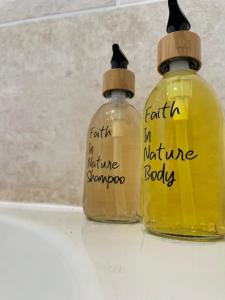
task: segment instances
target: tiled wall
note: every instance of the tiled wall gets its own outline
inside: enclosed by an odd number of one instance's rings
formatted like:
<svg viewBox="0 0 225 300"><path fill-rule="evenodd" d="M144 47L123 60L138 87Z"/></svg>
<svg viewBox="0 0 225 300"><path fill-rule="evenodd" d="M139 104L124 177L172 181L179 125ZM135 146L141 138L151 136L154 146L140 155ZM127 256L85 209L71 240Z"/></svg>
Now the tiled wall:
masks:
<svg viewBox="0 0 225 300"><path fill-rule="evenodd" d="M82 197L83 173L86 131L91 117L96 110L104 101L101 95L102 77L103 72L108 69L111 56L111 43L119 42L130 59L130 67L136 74L137 91L135 100L131 102L141 111L147 96L160 77L156 71L156 47L159 40L165 33L168 12L166 1L150 1L116 0L14 0L0 1L0 162L0 199L5 200L50 202L80 204ZM182 6L193 23L192 29L202 36L203 59L204 65L201 72L214 86L225 106L225 4L224 0L179 0Z"/></svg>

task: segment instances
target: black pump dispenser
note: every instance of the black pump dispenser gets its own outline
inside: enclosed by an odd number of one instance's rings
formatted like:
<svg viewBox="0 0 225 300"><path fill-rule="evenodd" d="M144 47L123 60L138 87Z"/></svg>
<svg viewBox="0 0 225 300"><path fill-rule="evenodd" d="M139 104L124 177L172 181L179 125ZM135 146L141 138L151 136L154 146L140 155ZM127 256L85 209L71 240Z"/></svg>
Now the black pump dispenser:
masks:
<svg viewBox="0 0 225 300"><path fill-rule="evenodd" d="M178 0L168 0L169 12L169 18L167 26L167 35L162 38L159 42L158 47L158 70L160 74L164 74L170 70L169 65L171 61L178 60L184 60L189 61L189 65L191 69L198 71L201 67L201 41L199 35L191 31L191 25L179 6Z"/></svg>
<svg viewBox="0 0 225 300"><path fill-rule="evenodd" d="M118 44L113 44L112 49L113 51L113 55L111 61L111 65L112 69L121 68L126 70L129 63L129 62L126 57L121 50Z"/></svg>
<svg viewBox="0 0 225 300"><path fill-rule="evenodd" d="M168 0L169 12L169 18L167 26L167 33L175 32L176 31L187 30L187 31L191 29L191 25L190 23L182 11L177 1L178 0Z"/></svg>
<svg viewBox="0 0 225 300"><path fill-rule="evenodd" d="M114 44L112 45L113 55L111 61L111 69L105 72L103 78L103 96L107 98L111 96L112 91L123 91L125 92L127 97L132 99L135 93L135 76L133 72L127 69L129 62L128 60L121 50L118 44Z"/></svg>

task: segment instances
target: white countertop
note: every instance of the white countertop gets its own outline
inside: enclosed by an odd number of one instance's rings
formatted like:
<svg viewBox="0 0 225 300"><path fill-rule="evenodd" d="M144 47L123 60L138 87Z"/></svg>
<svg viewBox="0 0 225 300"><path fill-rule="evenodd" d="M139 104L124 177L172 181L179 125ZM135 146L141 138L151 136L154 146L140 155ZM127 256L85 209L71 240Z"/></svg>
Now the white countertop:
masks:
<svg viewBox="0 0 225 300"><path fill-rule="evenodd" d="M93 296L91 299L102 300L207 300L225 300L225 239L217 242L202 243L179 241L162 238L148 234L144 230L142 224L126 225L102 224L86 220L80 208L67 207L63 206L14 204L1 203L0 208L0 216L18 218L29 224L41 225L52 230L64 238L66 247L70 248L71 256L77 256L79 252L85 254L89 262L102 296L98 299ZM82 284L87 290L90 284L88 280ZM84 300L88 299L78 297L77 300Z"/></svg>

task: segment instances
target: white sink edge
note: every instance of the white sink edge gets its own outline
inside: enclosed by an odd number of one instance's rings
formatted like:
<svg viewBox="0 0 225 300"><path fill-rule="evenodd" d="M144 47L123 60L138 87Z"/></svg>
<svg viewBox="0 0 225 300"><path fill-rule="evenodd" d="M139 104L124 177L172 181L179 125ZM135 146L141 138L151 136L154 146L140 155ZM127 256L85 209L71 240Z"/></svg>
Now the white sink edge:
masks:
<svg viewBox="0 0 225 300"><path fill-rule="evenodd" d="M69 205L59 204L49 203L45 203L25 202L21 202L5 201L1 201L0 199L0 208L11 208L20 209L37 210L41 210L60 211L68 211L81 212L83 211L82 206Z"/></svg>
<svg viewBox="0 0 225 300"><path fill-rule="evenodd" d="M1 257L0 264L0 291L1 299L8 300L41 299L45 300L56 299L62 299L62 295L66 294L67 299L72 300L76 296L81 299L89 299L93 294L96 299L102 299L94 268L85 250L82 246L79 235L75 243L73 243L73 239L69 239L67 235L50 225L46 221L40 222L19 215L14 215L13 211L19 211L26 210L28 215L31 211L35 211L42 219L42 212L46 211L50 214L59 213L68 214L58 206L54 206L44 205L32 205L0 203L0 208L8 210L8 212L0 211L0 231L3 244L0 250ZM78 209L66 208L68 212L74 212ZM89 288L85 289L87 280ZM43 282L40 290L39 282ZM14 289L10 288L13 282ZM81 212L81 207L77 210Z"/></svg>

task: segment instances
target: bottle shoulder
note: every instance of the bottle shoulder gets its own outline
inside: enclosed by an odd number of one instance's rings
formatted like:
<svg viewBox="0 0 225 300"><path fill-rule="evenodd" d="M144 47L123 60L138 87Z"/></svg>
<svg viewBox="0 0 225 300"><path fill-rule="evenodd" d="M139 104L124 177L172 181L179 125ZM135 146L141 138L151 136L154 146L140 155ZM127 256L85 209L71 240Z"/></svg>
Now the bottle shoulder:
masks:
<svg viewBox="0 0 225 300"><path fill-rule="evenodd" d="M109 122L115 119L128 119L133 117L134 121L140 118L140 115L136 108L132 105L126 101L122 100L124 101L110 101L101 105L93 116L91 122L92 123L98 121L104 121Z"/></svg>
<svg viewBox="0 0 225 300"><path fill-rule="evenodd" d="M180 118L187 119L191 121L197 127L201 121L203 127L206 122L210 123L217 119L217 124L221 125L224 119L222 105L211 86L199 75L195 72L174 72L165 76L164 76L156 87L152 92L146 102L143 114L143 116L149 115L153 118L161 115L165 111L169 112L175 109L179 110ZM162 118L162 120L166 122L171 118ZM202 115L202 118L198 117Z"/></svg>
<svg viewBox="0 0 225 300"><path fill-rule="evenodd" d="M208 102L213 101L219 104L217 96L214 90L206 80L200 75L194 71L189 70L187 71L182 71L172 72L165 75L159 82L150 94L147 100L146 105L148 105L152 101L156 102L160 102L164 101L168 99L179 97L187 97L190 99L194 98L195 100L199 100L205 98Z"/></svg>

